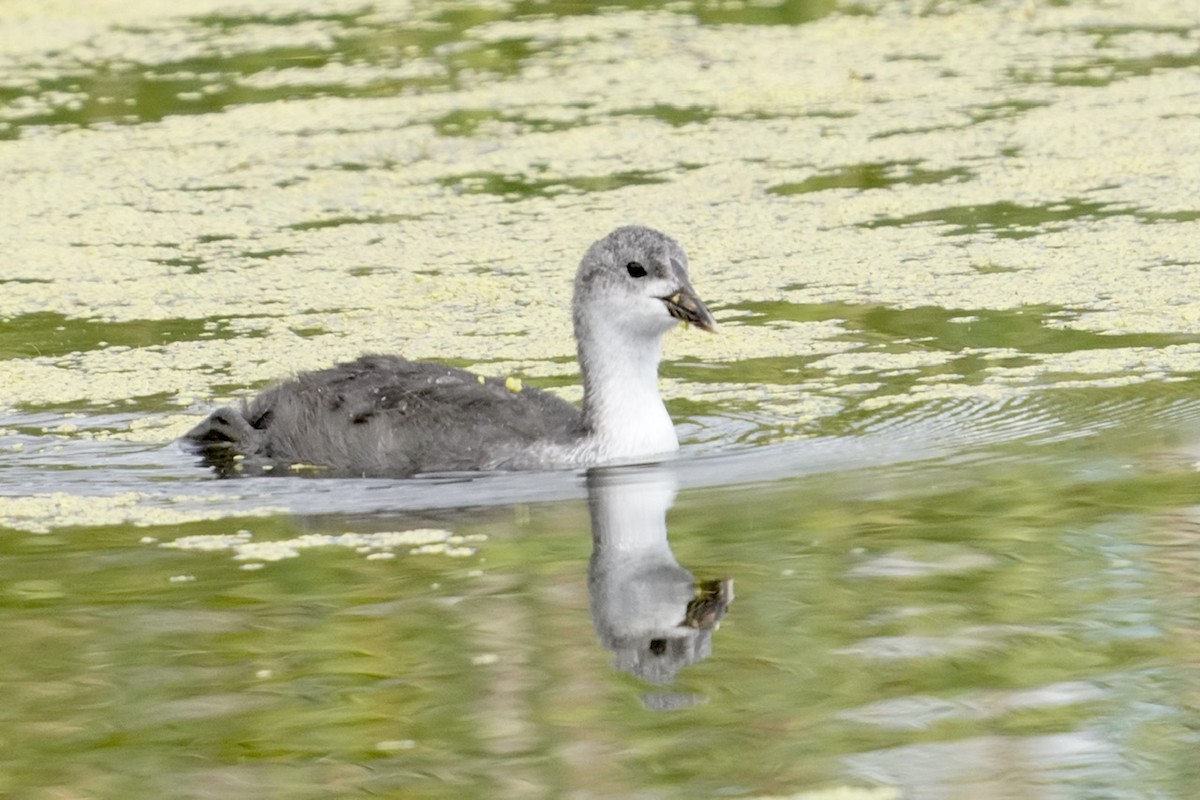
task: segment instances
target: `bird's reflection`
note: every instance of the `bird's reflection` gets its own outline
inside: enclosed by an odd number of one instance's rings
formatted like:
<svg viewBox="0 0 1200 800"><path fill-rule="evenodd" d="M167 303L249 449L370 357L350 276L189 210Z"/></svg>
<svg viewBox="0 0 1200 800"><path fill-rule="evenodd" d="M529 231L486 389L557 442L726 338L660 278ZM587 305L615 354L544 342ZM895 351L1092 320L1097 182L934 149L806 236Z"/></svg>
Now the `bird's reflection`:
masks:
<svg viewBox="0 0 1200 800"><path fill-rule="evenodd" d="M666 516L677 492L674 477L664 466L592 469L588 474L589 507L593 537L593 550L589 566L589 598L594 624L602 645L615 653L615 667L654 684L669 684L681 669L709 657L712 647L712 637L733 598L733 580L699 581L676 561L668 542ZM666 699L668 706L682 698Z"/></svg>

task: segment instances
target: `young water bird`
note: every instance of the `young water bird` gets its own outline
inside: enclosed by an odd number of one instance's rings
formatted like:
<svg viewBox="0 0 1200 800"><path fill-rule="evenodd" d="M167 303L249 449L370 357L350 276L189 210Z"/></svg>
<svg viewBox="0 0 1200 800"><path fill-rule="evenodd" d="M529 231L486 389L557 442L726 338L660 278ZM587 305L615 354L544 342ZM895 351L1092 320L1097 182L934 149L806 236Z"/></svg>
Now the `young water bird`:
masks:
<svg viewBox="0 0 1200 800"><path fill-rule="evenodd" d="M403 477L419 473L470 470L521 470L569 468L646 459L678 450L678 439L657 387L663 335L681 320L711 332L717 328L713 317L690 283L685 252L675 240L649 227L620 227L592 245L582 258L574 284L573 321L584 391L582 410L550 394L505 379L485 378L457 368L377 354L323 370L305 373L267 390L242 406L218 409L183 438L222 474L286 471L289 466L309 465L322 468L318 474Z"/></svg>

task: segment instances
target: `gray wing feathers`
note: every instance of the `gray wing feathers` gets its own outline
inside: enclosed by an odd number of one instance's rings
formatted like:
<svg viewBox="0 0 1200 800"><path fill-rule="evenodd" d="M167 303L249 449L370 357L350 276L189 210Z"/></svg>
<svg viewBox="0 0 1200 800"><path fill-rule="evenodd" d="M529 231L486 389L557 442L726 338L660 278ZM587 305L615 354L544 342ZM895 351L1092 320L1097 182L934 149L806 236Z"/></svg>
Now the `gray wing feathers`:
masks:
<svg viewBox="0 0 1200 800"><path fill-rule="evenodd" d="M259 460L274 464L314 464L342 474L403 476L418 472L519 467L524 454L540 443L567 444L582 435L579 409L536 388L510 392L502 379L482 379L464 370L391 356L368 356L329 369L307 373L265 392L241 408L221 408L185 436L221 472L222 463L231 468L238 454L252 464Z"/></svg>

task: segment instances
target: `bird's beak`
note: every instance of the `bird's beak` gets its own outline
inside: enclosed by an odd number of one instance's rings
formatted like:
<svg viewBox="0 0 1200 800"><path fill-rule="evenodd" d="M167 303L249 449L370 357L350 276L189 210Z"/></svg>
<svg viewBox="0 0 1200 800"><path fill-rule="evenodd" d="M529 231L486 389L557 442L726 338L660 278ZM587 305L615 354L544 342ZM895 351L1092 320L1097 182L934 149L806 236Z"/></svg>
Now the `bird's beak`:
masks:
<svg viewBox="0 0 1200 800"><path fill-rule="evenodd" d="M686 324L690 323L705 331L715 333L717 329L717 324L711 313L697 295L690 285L685 284L682 288L670 296L662 298L670 315L682 321Z"/></svg>

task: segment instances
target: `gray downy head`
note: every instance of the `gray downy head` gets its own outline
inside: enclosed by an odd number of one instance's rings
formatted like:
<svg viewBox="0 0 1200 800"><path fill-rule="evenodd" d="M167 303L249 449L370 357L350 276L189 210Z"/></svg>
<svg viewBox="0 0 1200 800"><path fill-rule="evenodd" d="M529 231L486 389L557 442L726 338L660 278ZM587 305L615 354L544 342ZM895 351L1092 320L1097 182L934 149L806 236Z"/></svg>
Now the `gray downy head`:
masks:
<svg viewBox="0 0 1200 800"><path fill-rule="evenodd" d="M574 319L578 338L588 334L632 336L656 339L680 321L693 324L706 331L715 331L717 324L689 281L687 254L674 239L656 230L640 226L620 227L593 244L583 257L575 283Z"/></svg>

